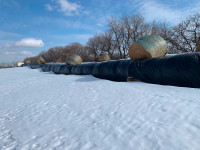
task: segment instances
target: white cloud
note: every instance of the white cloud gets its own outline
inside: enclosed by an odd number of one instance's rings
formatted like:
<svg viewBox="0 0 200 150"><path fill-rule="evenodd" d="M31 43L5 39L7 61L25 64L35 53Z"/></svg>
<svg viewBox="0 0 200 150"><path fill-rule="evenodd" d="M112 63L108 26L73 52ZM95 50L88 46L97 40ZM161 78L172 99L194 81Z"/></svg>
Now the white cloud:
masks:
<svg viewBox="0 0 200 150"><path fill-rule="evenodd" d="M196 12L200 9L200 3L196 3L195 7L181 8L174 8L173 5L167 5L162 3L155 0L144 0L140 2L136 5L137 9L139 6L139 10L138 11L144 16L147 21L151 21L155 20L164 21L168 22L174 25L185 19L188 16Z"/></svg>
<svg viewBox="0 0 200 150"><path fill-rule="evenodd" d="M14 45L14 46L18 47L22 47L35 48L39 48L44 46L44 44L42 40L40 39L29 38L25 38L21 40L16 42Z"/></svg>
<svg viewBox="0 0 200 150"><path fill-rule="evenodd" d="M147 21L151 21L156 20L166 21L172 23L177 23L178 20L179 22L180 15L180 11L171 9L171 8L166 5L160 3L155 1L144 1L140 3L141 5L140 9L139 7L139 12L145 17Z"/></svg>
<svg viewBox="0 0 200 150"><path fill-rule="evenodd" d="M53 9L53 8L50 4L46 4L45 7L48 11L52 11Z"/></svg>
<svg viewBox="0 0 200 150"><path fill-rule="evenodd" d="M71 3L67 1L69 0L58 0L57 2L60 6L60 7L59 11L63 12L66 16L72 16L75 14L73 13L78 14L79 10L81 7L81 6L75 3Z"/></svg>

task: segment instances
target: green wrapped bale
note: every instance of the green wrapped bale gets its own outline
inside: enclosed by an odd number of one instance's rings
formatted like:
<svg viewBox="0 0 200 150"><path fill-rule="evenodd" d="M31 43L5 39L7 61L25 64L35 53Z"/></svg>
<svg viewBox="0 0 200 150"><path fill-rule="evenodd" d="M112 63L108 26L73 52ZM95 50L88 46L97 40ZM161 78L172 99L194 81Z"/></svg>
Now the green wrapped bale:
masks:
<svg viewBox="0 0 200 150"><path fill-rule="evenodd" d="M129 54L130 58L134 60L139 59L148 59L158 57L164 57L167 53L168 52L168 48L167 44L164 39L157 35L153 34L151 35L147 35L141 38L134 42L134 44L129 47Z"/></svg>

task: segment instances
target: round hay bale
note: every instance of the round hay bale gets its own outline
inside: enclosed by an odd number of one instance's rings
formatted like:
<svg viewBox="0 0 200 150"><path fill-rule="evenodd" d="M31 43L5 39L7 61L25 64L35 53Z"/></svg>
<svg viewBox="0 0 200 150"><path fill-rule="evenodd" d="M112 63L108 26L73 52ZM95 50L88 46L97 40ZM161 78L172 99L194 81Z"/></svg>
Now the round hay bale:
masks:
<svg viewBox="0 0 200 150"><path fill-rule="evenodd" d="M147 59L157 57L163 57L167 54L168 50L168 48L167 44L164 39L157 35L153 34L151 35L147 35L141 38L134 42L134 44L129 47L129 54L130 58L134 60L137 59Z"/></svg>
<svg viewBox="0 0 200 150"><path fill-rule="evenodd" d="M82 59L79 55L75 54L73 54L69 55L66 59L66 64L69 65L77 65L82 63Z"/></svg>
<svg viewBox="0 0 200 150"><path fill-rule="evenodd" d="M39 57L39 59L37 61L38 64L45 64L47 62L43 59L45 58Z"/></svg>
<svg viewBox="0 0 200 150"><path fill-rule="evenodd" d="M32 62L29 60L25 60L24 63L26 64L30 64Z"/></svg>
<svg viewBox="0 0 200 150"><path fill-rule="evenodd" d="M110 60L110 58L107 54L101 53L98 58L97 61L97 62L108 61Z"/></svg>

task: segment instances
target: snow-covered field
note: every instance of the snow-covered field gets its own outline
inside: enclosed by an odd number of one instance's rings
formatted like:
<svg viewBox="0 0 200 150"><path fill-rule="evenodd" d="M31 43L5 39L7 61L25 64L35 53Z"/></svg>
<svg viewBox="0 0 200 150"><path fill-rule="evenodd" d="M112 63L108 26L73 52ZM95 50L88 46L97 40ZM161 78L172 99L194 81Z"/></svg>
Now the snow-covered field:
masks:
<svg viewBox="0 0 200 150"><path fill-rule="evenodd" d="M52 73L46 73L23 67L25 68L0 69L0 149L5 150L28 150L32 149L37 150L80 150L161 150L200 150L200 89L186 88L156 85L137 82L127 82L121 83L98 79L91 76L60 75L56 75Z"/></svg>

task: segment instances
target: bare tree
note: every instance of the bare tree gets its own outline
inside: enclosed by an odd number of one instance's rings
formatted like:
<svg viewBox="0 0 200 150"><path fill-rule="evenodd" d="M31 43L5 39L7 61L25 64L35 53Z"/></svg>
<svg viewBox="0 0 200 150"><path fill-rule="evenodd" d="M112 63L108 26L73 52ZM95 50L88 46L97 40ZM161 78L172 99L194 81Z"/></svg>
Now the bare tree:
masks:
<svg viewBox="0 0 200 150"><path fill-rule="evenodd" d="M171 28L166 27L161 30L160 35L161 33L163 37L168 43L169 47L169 51L170 53L185 52L191 51L194 52L198 43L198 40L200 36L200 14L198 13L191 16L177 25Z"/></svg>
<svg viewBox="0 0 200 150"><path fill-rule="evenodd" d="M147 23L146 23L144 19L141 15L137 14L136 15L128 16L129 15L124 16L119 19L117 19L113 18L108 21L108 25L112 34L113 43L114 47L118 53L121 59L122 58L127 58L128 56L128 50L130 46L131 45L139 38L152 32L151 26Z"/></svg>

